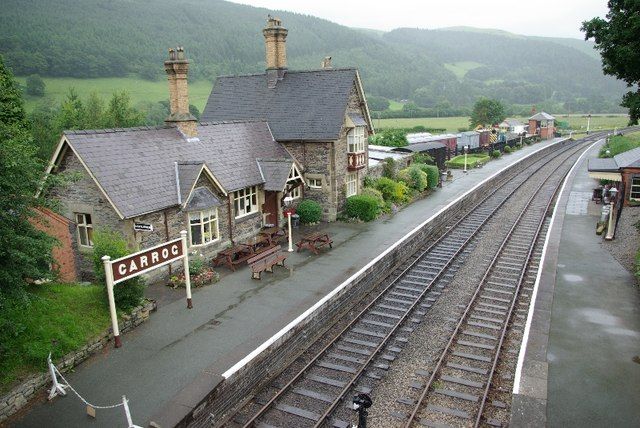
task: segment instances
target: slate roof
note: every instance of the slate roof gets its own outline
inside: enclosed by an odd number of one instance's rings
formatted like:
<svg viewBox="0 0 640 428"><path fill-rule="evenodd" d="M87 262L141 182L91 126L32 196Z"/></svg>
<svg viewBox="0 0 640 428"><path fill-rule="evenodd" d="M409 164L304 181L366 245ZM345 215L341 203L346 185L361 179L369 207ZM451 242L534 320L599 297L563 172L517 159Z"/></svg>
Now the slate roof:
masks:
<svg viewBox="0 0 640 428"><path fill-rule="evenodd" d="M177 169L180 195L180 201L184 203L187 199L192 188L199 175L204 163L203 161L197 161L193 162L178 162L175 164Z"/></svg>
<svg viewBox="0 0 640 428"><path fill-rule="evenodd" d="M417 152L421 152L434 149L439 149L448 147L443 143L435 141L430 141L428 142L420 143L416 143L410 144L406 146L395 148L394 151L404 151Z"/></svg>
<svg viewBox="0 0 640 428"><path fill-rule="evenodd" d="M274 88L268 88L266 73L237 76L222 76L217 78L205 108L202 114L202 120L209 121L243 120L260 119L267 120L274 136L277 141L305 140L314 141L332 141L338 139L343 122L350 92L356 80L357 71L354 67L345 69L329 69L305 71L287 71L283 79L278 81Z"/></svg>
<svg viewBox="0 0 640 428"><path fill-rule="evenodd" d="M223 205L219 198L214 195L208 188L204 187L197 187L191 194L185 206L188 211L197 210L203 210L208 209L213 207L217 207Z"/></svg>
<svg viewBox="0 0 640 428"><path fill-rule="evenodd" d="M614 172L618 172L619 168L614 158L591 158L588 162L588 171Z"/></svg>
<svg viewBox="0 0 640 428"><path fill-rule="evenodd" d="M292 160L265 160L261 159L257 161L264 177L264 189L268 191L283 191L291 170L292 164Z"/></svg>
<svg viewBox="0 0 640 428"><path fill-rule="evenodd" d="M274 140L266 121L245 122L203 123L198 126L198 140L188 140L174 127L150 127L88 131L65 131L64 136L73 149L77 153L123 217L128 218L170 207L178 204L175 162L180 162L179 175L184 177L184 182L193 182L192 176L195 166L189 164L205 163L227 193L253 185L262 184L264 180L256 162L258 158L292 159L286 150ZM181 193L185 189L181 181Z"/></svg>
<svg viewBox="0 0 640 428"><path fill-rule="evenodd" d="M367 123L363 116L357 113L348 113L348 115L351 120L355 126L367 126Z"/></svg>
<svg viewBox="0 0 640 428"><path fill-rule="evenodd" d="M618 172L624 168L640 168L640 147L616 155L612 158L595 158L589 159L588 166L588 171L611 172Z"/></svg>
<svg viewBox="0 0 640 428"><path fill-rule="evenodd" d="M540 112L536 114L529 118L529 120L534 120L538 121L543 120L553 120L556 118L545 112Z"/></svg>
<svg viewBox="0 0 640 428"><path fill-rule="evenodd" d="M614 158L619 168L636 167L640 167L640 147L618 154Z"/></svg>

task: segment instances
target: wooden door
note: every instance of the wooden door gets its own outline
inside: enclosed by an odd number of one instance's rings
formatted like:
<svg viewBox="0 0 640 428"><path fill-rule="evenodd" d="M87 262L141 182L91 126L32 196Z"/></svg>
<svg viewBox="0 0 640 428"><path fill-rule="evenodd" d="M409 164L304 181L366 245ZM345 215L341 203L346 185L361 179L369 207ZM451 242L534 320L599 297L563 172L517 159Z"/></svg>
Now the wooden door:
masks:
<svg viewBox="0 0 640 428"><path fill-rule="evenodd" d="M270 191L265 191L265 201L263 205L263 213L268 215L266 217L266 222L273 225L278 226L278 192Z"/></svg>

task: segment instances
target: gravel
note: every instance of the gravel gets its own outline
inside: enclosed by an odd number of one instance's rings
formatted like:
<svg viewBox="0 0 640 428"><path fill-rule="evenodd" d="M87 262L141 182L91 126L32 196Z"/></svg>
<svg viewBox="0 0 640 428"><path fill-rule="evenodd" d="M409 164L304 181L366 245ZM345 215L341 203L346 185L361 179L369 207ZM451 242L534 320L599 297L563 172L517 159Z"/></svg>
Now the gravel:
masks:
<svg viewBox="0 0 640 428"><path fill-rule="evenodd" d="M636 225L640 223L640 207L624 207L621 214L620 220L617 227L615 239L611 241L602 240L602 246L611 253L614 258L628 271L633 275L635 271L635 256L640 246L640 231Z"/></svg>

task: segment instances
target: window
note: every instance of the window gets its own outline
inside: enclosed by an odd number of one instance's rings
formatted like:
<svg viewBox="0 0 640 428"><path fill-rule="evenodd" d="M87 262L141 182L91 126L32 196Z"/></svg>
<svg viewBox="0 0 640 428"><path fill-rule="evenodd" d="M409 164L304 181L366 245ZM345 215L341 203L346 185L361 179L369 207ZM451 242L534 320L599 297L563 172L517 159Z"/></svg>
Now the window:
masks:
<svg viewBox="0 0 640 428"><path fill-rule="evenodd" d="M237 218L245 216L258 211L257 190L257 186L252 186L241 190L234 192L234 201L235 217Z"/></svg>
<svg viewBox="0 0 640 428"><path fill-rule="evenodd" d="M92 223L92 219L90 214L82 213L76 213L75 215L77 227L78 241L79 245L85 247L93 247L92 235L93 233Z"/></svg>
<svg viewBox="0 0 640 428"><path fill-rule="evenodd" d="M348 173L346 176L346 196L349 197L357 194L357 173L353 172L355 173Z"/></svg>
<svg viewBox="0 0 640 428"><path fill-rule="evenodd" d="M208 210L189 213L190 235L190 242L191 246L205 245L218 239L219 235L217 208L216 209Z"/></svg>
<svg viewBox="0 0 640 428"><path fill-rule="evenodd" d="M637 177L633 177L631 182L630 197L631 200L640 200L640 176L635 176Z"/></svg>
<svg viewBox="0 0 640 428"><path fill-rule="evenodd" d="M308 180L308 184L310 188L319 189L323 188L322 187L322 179L320 178L311 178L309 179Z"/></svg>
<svg viewBox="0 0 640 428"><path fill-rule="evenodd" d="M365 151L365 127L361 126L358 126L348 132L347 136L348 150L349 153L357 153Z"/></svg>

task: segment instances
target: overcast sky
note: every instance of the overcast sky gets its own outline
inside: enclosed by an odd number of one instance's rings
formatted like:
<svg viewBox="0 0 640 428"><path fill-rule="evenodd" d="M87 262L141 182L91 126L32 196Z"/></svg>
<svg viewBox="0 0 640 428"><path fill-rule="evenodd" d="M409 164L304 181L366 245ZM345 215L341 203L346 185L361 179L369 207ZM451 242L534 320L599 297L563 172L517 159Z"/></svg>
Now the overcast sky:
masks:
<svg viewBox="0 0 640 428"><path fill-rule="evenodd" d="M582 21L598 16L604 17L607 11L606 0L466 0L390 0L233 0L233 2L279 10L284 10L316 16L347 26L377 29L386 31L400 27L423 28L430 29L455 26L471 26L481 28L494 28L520 34L530 35L584 38L579 30Z"/></svg>

